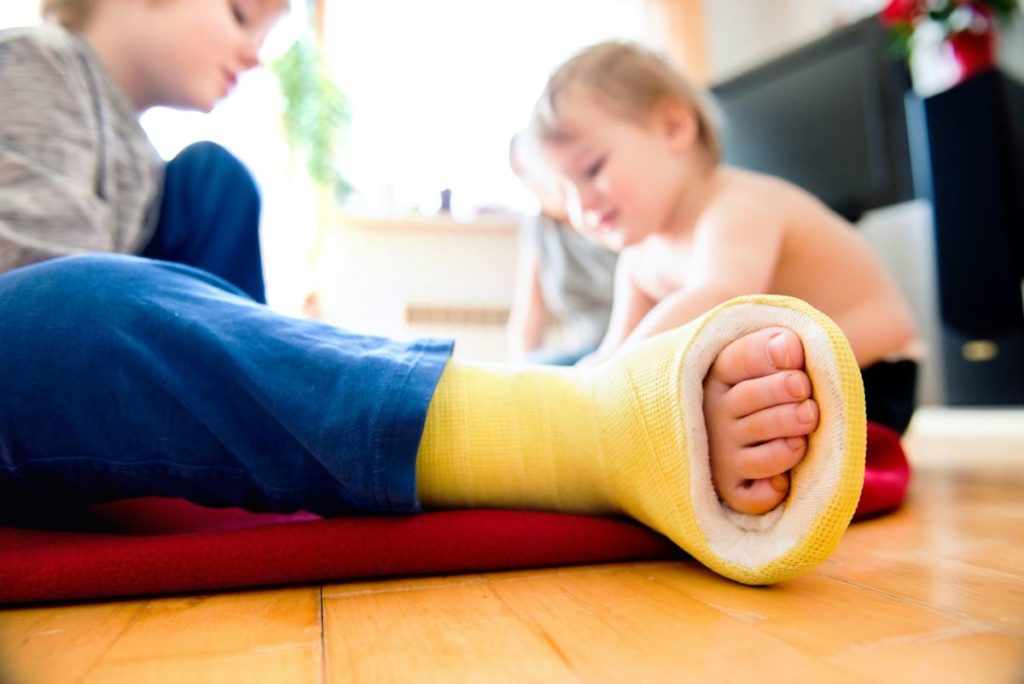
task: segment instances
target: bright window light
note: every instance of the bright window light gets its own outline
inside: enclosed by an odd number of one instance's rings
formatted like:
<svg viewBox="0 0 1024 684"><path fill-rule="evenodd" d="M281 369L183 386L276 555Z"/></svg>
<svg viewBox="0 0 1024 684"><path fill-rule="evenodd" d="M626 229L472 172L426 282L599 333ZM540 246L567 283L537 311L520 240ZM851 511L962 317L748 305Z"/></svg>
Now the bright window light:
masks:
<svg viewBox="0 0 1024 684"><path fill-rule="evenodd" d="M648 3L643 0L524 0L502 3L473 0L378 0L374 2L328 2L326 24L327 48L339 83L349 99L353 119L341 166L358 193L351 202L354 211L400 215L409 211L434 212L439 206L441 189L451 188L453 212L469 216L485 206L521 207L526 199L506 163L509 138L527 122L530 110L551 71L574 52L588 44L611 38L649 42Z"/></svg>
<svg viewBox="0 0 1024 684"><path fill-rule="evenodd" d="M436 212L442 189L450 188L455 216L467 219L486 209L530 210L533 204L507 167L507 141L527 122L530 110L550 71L579 48L601 40L613 38L651 43L661 32L653 23L648 0L522 0L505 4L472 0L376 0L372 2L326 1L325 42L335 76L349 103L353 118L341 154L341 170L356 190L346 207L352 213L395 216ZM222 143L247 164L266 193L281 181L283 169L301 169L301 163L289 157L280 128L281 96L269 69L244 74L237 90L209 115L156 108L143 115L142 122L161 155L169 159L190 142L206 139ZM263 55L265 62L283 53L307 21L306 1L292 0L292 11L271 35ZM0 27L38 23L38 1L0 2Z"/></svg>
<svg viewBox="0 0 1024 684"><path fill-rule="evenodd" d="M36 0L17 0L0 3L0 29L12 27L33 25L39 23L39 2Z"/></svg>

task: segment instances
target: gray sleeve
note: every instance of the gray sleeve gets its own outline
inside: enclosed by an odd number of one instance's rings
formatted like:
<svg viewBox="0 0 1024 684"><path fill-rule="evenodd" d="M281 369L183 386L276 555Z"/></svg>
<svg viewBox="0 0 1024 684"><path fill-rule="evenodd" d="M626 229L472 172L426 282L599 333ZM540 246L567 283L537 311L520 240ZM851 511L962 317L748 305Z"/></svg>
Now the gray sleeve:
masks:
<svg viewBox="0 0 1024 684"><path fill-rule="evenodd" d="M88 69L77 54L26 38L0 40L0 91L3 103L0 109L0 272L48 258L85 251L111 251L114 219L109 205L102 196L99 172L102 165L97 109Z"/></svg>
<svg viewBox="0 0 1024 684"><path fill-rule="evenodd" d="M518 241L520 250L524 252L538 252L540 245L540 227L538 224L540 219L538 215L524 215L519 222Z"/></svg>

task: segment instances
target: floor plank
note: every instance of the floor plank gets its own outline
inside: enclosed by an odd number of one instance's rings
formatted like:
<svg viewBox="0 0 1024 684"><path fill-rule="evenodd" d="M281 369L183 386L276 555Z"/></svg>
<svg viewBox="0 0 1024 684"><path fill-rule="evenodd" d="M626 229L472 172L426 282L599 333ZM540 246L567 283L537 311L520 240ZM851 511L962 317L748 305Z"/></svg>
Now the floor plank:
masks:
<svg viewBox="0 0 1024 684"><path fill-rule="evenodd" d="M102 659L103 655L137 618L144 608L145 602L128 601L102 604L8 609L0 613L0 682L79 682Z"/></svg>
<svg viewBox="0 0 1024 684"><path fill-rule="evenodd" d="M200 683L277 681L302 683L320 681L322 672L320 601L318 588L300 588L74 606L43 607L4 611L0 616L0 652L3 658L0 682L130 682L151 681Z"/></svg>
<svg viewBox="0 0 1024 684"><path fill-rule="evenodd" d="M784 668L789 681L852 681L841 668L824 664L733 615L701 603L676 587L648 576L649 565L601 566L578 572L538 571L527 576L494 575L467 583L429 583L418 587L405 585L324 599L328 633L347 633L347 627L362 625L357 639L328 639L328 681L401 681L414 671L422 681L679 681L682 675L697 681L748 682L767 668ZM693 573L692 563L667 571Z"/></svg>
<svg viewBox="0 0 1024 684"><path fill-rule="evenodd" d="M1018 637L998 632L966 627L934 634L929 637L902 640L855 649L830 657L829 661L843 666L857 673L866 681L888 684L895 682L926 682L930 684L962 684L966 682L997 684L1018 684L1023 680L1024 642Z"/></svg>
<svg viewBox="0 0 1024 684"><path fill-rule="evenodd" d="M925 635L956 625L957 621L932 608L907 601L900 601L866 588L833 579L814 572L773 587L756 588L727 585L692 569L687 572L667 572L663 567L649 571L656 581L672 584L718 610L738 615L761 631L815 656L825 656L855 646L863 646L895 639Z"/></svg>

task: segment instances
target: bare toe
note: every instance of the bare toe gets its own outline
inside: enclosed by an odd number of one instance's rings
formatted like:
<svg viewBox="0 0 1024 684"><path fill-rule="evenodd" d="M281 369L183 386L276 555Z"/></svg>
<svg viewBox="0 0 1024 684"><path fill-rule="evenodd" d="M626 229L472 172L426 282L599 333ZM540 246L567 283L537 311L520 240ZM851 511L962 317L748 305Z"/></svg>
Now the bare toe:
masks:
<svg viewBox="0 0 1024 684"><path fill-rule="evenodd" d="M811 397L811 381L803 371L781 371L768 376L743 381L729 389L723 398L723 410L737 418L747 416L769 407L799 402Z"/></svg>
<svg viewBox="0 0 1024 684"><path fill-rule="evenodd" d="M788 471L801 461L806 450L806 439L796 437L780 439L764 444L739 450L732 464L723 464L722 458L716 462L722 466L712 468L712 475L719 497L732 509L742 513L757 514L768 512L784 500L788 493L789 481Z"/></svg>
<svg viewBox="0 0 1024 684"><path fill-rule="evenodd" d="M799 463L803 456L806 448L806 439L799 437L792 437L773 440L764 444L742 449L738 452L736 460L736 473L744 481L767 479L786 472Z"/></svg>
<svg viewBox="0 0 1024 684"><path fill-rule="evenodd" d="M788 403L771 406L739 419L731 429L736 443L742 446L754 445L785 437L798 437L810 434L817 426L819 415L817 405L812 398L798 403Z"/></svg>
<svg viewBox="0 0 1024 684"><path fill-rule="evenodd" d="M782 503L788 494L789 486L789 474L780 474L772 478L750 481L732 490L731 495L726 502L729 507L738 512L750 515L760 515L770 512Z"/></svg>
<svg viewBox="0 0 1024 684"><path fill-rule="evenodd" d="M804 364L804 357L802 344L796 334L789 330L776 327L771 327L757 331L734 340L720 352L708 375L708 379L731 385L735 385L744 380L765 376L781 370L794 370L802 368Z"/></svg>

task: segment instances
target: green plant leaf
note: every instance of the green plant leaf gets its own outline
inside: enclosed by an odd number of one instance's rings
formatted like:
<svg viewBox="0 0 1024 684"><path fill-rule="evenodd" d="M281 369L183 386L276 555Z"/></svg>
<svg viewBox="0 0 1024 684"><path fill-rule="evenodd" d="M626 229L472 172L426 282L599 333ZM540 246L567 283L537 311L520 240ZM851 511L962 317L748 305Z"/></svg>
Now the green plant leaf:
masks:
<svg viewBox="0 0 1024 684"><path fill-rule="evenodd" d="M322 51L313 35L308 33L295 42L287 52L271 64L271 68L277 77L285 103L282 122L288 144L305 158L307 172L314 181L329 188L336 193L351 191L351 186L344 178L338 166L338 155L342 137L350 122L350 113L346 98L334 80Z"/></svg>

